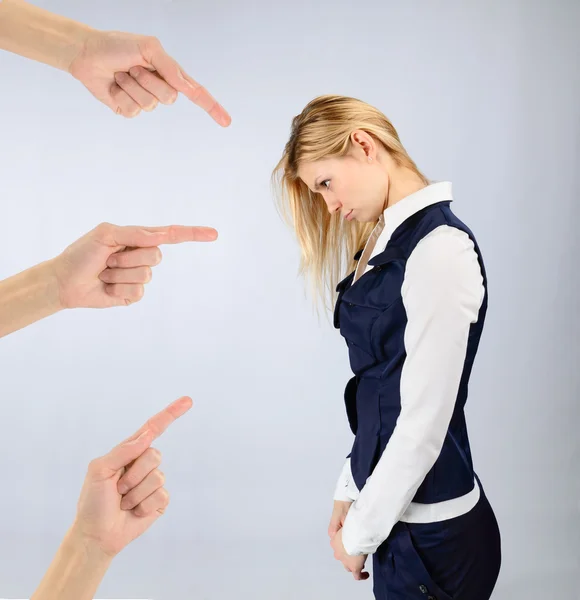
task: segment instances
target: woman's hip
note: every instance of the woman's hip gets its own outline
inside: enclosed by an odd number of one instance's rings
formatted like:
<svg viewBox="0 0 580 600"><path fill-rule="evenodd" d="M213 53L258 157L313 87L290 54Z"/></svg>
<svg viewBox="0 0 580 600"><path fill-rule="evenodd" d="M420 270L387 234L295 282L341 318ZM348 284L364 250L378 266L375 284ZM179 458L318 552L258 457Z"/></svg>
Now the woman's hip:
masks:
<svg viewBox="0 0 580 600"><path fill-rule="evenodd" d="M420 598L427 600L488 600L495 586L501 565L501 539L496 517L482 489L480 498L476 506L466 514L444 521L433 523L397 523L388 539L382 544L373 557L374 590L377 600L398 600Z"/></svg>

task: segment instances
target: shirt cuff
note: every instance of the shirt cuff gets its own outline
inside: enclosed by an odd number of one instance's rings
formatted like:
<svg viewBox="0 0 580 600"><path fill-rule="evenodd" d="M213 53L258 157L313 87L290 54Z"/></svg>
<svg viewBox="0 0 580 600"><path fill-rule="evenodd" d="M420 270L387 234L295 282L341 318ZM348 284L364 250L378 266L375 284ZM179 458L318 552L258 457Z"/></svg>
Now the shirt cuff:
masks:
<svg viewBox="0 0 580 600"><path fill-rule="evenodd" d="M333 500L338 501L344 501L353 502L358 498L359 492L352 477L350 463L350 459L347 459L342 469L335 488Z"/></svg>
<svg viewBox="0 0 580 600"><path fill-rule="evenodd" d="M367 535L363 530L361 523L357 522L357 510L356 503L352 505L346 518L342 530L342 540L345 551L350 556L373 555L384 541L377 536Z"/></svg>

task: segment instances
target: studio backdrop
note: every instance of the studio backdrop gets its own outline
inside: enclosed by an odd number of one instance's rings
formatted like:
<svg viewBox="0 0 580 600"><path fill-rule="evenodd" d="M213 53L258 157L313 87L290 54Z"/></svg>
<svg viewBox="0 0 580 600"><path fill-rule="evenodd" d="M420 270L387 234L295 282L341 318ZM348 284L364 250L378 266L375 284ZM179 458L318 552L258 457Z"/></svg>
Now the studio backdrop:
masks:
<svg viewBox="0 0 580 600"><path fill-rule="evenodd" d="M223 129L185 99L129 121L115 116L66 73L5 53L0 55L0 275L1 279L60 253L68 244L103 221L124 225L209 225L220 231L216 243L167 247L142 302L125 309L63 312L0 341L0 597L28 599L40 580L73 517L87 464L137 429L145 419L182 394L191 395L195 407L158 441L172 503L163 519L117 558L98 592L100 598L292 600L371 599L371 582L356 582L333 557L326 534L335 482L352 442L341 397L350 374L345 343L327 317L318 318L297 274L299 253L295 239L276 211L269 178L289 136L291 120L315 96L331 93L353 96L373 104L391 118L412 158L430 179L453 181L455 213L473 228L485 257L489 280L489 313L471 383L467 417L476 467L497 514L503 537L503 566L494 597L500 600L540 600L578 597L580 522L578 300L580 129L580 4L574 0L392 1L195 2L162 0L40 1L36 4L99 28L155 35L191 75L207 87L232 115L232 127Z"/></svg>

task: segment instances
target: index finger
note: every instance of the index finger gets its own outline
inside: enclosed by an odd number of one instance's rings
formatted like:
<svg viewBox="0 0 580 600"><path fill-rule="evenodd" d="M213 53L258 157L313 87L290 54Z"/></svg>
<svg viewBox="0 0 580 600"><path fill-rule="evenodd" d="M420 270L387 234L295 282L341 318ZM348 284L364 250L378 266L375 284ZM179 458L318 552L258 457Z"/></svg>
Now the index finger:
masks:
<svg viewBox="0 0 580 600"><path fill-rule="evenodd" d="M175 244L187 242L203 242L214 241L217 237L217 231L209 227L189 226L171 225L173 226L155 227L117 226L110 232L111 242L111 246L138 247L152 247L164 244Z"/></svg>
<svg viewBox="0 0 580 600"><path fill-rule="evenodd" d="M168 405L167 407L152 417L136 432L122 443L125 443L133 441L145 433L148 433L147 437L151 442L162 434L167 428L192 407L192 400L188 397L183 397Z"/></svg>
<svg viewBox="0 0 580 600"><path fill-rule="evenodd" d="M151 444L154 440L158 437L178 418L190 409L192 405L192 400L188 397L183 397L172 403L156 415L148 420L135 434L114 448L105 456L101 460L101 468L110 476L130 464L140 456Z"/></svg>
<svg viewBox="0 0 580 600"><path fill-rule="evenodd" d="M210 227L193 226L171 225L172 226L152 227L142 227L143 230L151 234L162 236L162 240L159 244L174 244L186 242L203 241L214 241L217 237L217 231Z"/></svg>
<svg viewBox="0 0 580 600"><path fill-rule="evenodd" d="M182 70L176 61L165 52L160 42L156 40L149 47L144 49L144 57L168 83L178 91L182 93L190 100L203 109L219 124L226 127L231 123L231 118L225 110L212 96L206 89L194 80Z"/></svg>

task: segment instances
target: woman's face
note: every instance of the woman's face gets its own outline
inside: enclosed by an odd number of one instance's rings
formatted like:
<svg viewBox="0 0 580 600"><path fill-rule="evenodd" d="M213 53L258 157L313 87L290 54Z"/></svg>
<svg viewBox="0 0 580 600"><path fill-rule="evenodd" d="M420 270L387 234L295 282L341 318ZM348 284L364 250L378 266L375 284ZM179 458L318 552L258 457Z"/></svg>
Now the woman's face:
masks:
<svg viewBox="0 0 580 600"><path fill-rule="evenodd" d="M316 162L303 163L298 170L299 177L307 185L311 191L322 195L330 213L340 212L343 218L360 222L375 222L385 209L388 195L388 176L384 167L377 161L376 156L371 162L364 150L355 149L345 157L324 159Z"/></svg>

